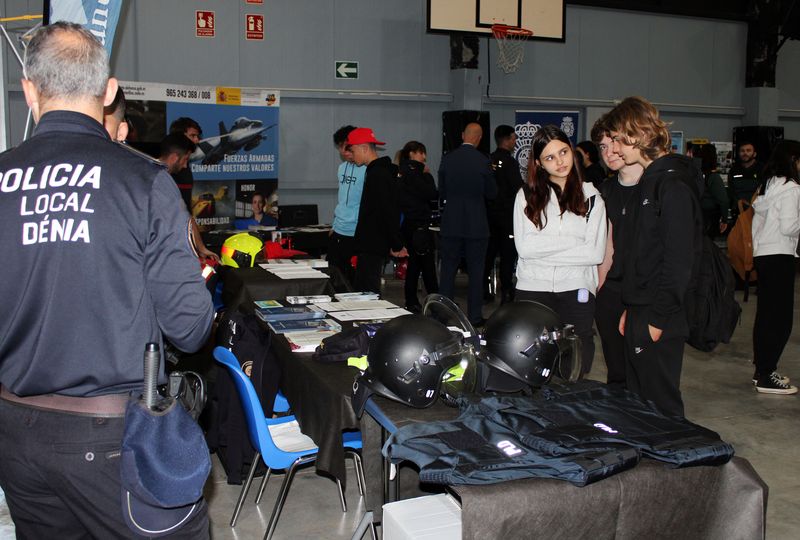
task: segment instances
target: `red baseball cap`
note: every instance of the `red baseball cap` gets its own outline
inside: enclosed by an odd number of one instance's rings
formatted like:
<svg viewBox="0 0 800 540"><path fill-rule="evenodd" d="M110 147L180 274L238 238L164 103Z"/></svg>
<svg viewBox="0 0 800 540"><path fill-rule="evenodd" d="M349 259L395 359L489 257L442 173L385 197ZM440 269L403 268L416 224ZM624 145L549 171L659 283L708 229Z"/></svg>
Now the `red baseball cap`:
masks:
<svg viewBox="0 0 800 540"><path fill-rule="evenodd" d="M351 146L351 145L366 144L370 143L378 145L385 145L385 143L376 139L373 131L369 128L357 128L349 133L346 141L346 145Z"/></svg>

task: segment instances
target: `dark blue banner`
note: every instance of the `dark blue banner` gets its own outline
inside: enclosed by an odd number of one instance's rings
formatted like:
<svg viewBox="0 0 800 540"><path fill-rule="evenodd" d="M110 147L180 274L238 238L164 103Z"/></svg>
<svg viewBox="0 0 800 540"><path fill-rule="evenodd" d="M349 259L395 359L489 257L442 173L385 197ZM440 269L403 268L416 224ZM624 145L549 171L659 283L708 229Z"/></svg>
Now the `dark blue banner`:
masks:
<svg viewBox="0 0 800 540"><path fill-rule="evenodd" d="M48 22L66 21L80 24L90 31L105 47L110 58L111 55L115 32L122 6L122 0L50 0L50 6Z"/></svg>
<svg viewBox="0 0 800 540"><path fill-rule="evenodd" d="M567 136L574 146L578 143L578 130L580 115L579 111L516 111L515 122L515 130L518 138L514 152L514 156L519 163L523 178L527 178L527 171L530 152L530 146L533 136L542 126L551 124L560 128Z"/></svg>

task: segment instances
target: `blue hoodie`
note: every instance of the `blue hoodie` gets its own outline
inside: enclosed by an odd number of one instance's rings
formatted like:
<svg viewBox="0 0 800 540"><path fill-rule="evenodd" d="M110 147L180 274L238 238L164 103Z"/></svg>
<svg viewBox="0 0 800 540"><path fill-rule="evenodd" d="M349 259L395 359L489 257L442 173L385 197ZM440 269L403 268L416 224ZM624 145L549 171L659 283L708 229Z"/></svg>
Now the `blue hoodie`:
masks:
<svg viewBox="0 0 800 540"><path fill-rule="evenodd" d="M346 161L341 163L338 169L337 178L339 183L338 200L334 213L333 228L334 232L346 236L354 236L358 218L364 181L366 166L358 166L353 163Z"/></svg>

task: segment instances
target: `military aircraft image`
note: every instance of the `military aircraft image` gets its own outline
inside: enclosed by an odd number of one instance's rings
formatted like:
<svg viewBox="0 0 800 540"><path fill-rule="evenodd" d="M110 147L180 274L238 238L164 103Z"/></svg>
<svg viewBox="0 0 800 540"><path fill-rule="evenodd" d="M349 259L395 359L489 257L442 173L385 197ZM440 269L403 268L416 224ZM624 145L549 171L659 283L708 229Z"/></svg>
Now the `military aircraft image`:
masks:
<svg viewBox="0 0 800 540"><path fill-rule="evenodd" d="M202 161L202 165L212 165L221 162L225 156L235 154L241 149L251 151L259 145L264 137L264 133L278 124L274 124L264 127L262 120L253 120L240 116L232 125L229 132L226 128L224 122L220 121L219 126L220 135L204 139L199 142L195 151L190 157L190 161Z"/></svg>

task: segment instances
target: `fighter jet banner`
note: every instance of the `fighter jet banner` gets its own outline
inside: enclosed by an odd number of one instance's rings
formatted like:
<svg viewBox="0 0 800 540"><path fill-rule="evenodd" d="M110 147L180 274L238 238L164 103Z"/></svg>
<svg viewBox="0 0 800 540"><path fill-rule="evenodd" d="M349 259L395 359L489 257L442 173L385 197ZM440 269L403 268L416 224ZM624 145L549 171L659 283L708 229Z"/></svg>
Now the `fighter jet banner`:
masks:
<svg viewBox="0 0 800 540"><path fill-rule="evenodd" d="M129 143L151 154L158 153L158 144L176 119L188 117L196 121L202 129L197 148L190 158L189 164L194 182L192 193L191 211L199 224L204 226L223 227L233 225L235 220L252 215L251 204L258 194L265 203L267 215L276 210L279 167L279 92L267 89L205 86L193 86L161 83L121 82L127 101L126 115L130 130L128 138ZM270 219L263 219L258 224L270 224Z"/></svg>
<svg viewBox="0 0 800 540"><path fill-rule="evenodd" d="M515 159L519 162L522 175L526 179L529 158L531 141L534 135L542 126L551 124L560 128L575 146L578 141L577 125L579 125L580 115L579 111L516 111L515 118L515 131L517 135L517 142L513 152Z"/></svg>

